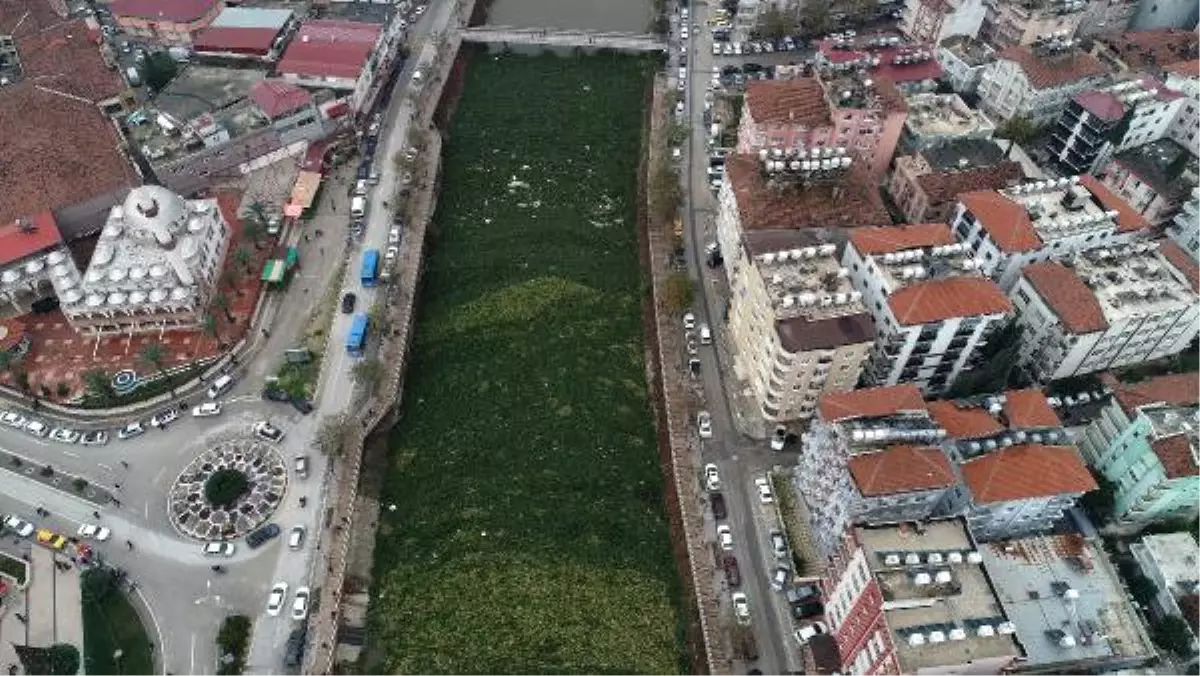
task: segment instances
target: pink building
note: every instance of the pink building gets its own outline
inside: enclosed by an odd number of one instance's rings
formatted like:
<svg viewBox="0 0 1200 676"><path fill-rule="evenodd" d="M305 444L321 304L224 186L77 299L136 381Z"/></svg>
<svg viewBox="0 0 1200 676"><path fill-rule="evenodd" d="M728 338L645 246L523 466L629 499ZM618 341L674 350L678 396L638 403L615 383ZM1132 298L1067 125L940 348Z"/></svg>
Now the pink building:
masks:
<svg viewBox="0 0 1200 676"><path fill-rule="evenodd" d="M872 176L882 176L887 170L907 117L907 107L902 95L890 81L865 79L846 76L823 79L808 77L789 80L751 82L747 87L736 148L739 153L750 153L772 148L809 152L813 149L827 147L845 147L865 162Z"/></svg>
<svg viewBox="0 0 1200 676"><path fill-rule="evenodd" d="M195 33L209 26L224 7L224 0L112 0L109 8L119 26L130 35L171 44L190 45Z"/></svg>

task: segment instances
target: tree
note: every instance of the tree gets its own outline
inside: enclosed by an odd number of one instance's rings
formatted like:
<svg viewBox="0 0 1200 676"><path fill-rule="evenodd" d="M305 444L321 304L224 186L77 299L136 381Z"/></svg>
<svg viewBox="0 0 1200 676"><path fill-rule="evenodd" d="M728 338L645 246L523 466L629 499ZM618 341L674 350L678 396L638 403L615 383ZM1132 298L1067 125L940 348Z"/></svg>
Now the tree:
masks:
<svg viewBox="0 0 1200 676"><path fill-rule="evenodd" d="M93 369L87 371L82 374L82 378L84 383L86 396L98 402L106 402L111 401L116 398L116 394L113 388L111 377L103 369Z"/></svg>
<svg viewBox="0 0 1200 676"><path fill-rule="evenodd" d="M805 3L801 11L801 23L803 27L803 33L807 36L817 36L828 32L833 25L829 2L825 0L814 0Z"/></svg>
<svg viewBox="0 0 1200 676"><path fill-rule="evenodd" d="M1192 644L1194 637L1187 623L1179 617L1172 615L1168 615L1153 626L1151 630L1151 636L1155 643L1182 658L1190 658L1194 653Z"/></svg>
<svg viewBox="0 0 1200 676"><path fill-rule="evenodd" d="M247 218L243 220L242 231L243 237L253 242L256 249L261 249L261 242L267 235L267 229L265 223L255 218Z"/></svg>
<svg viewBox="0 0 1200 676"><path fill-rule="evenodd" d="M178 71L178 63L166 52L155 52L147 55L141 67L143 77L148 87L155 92L161 91L175 76Z"/></svg>
<svg viewBox="0 0 1200 676"><path fill-rule="evenodd" d="M247 272L250 272L250 263L252 259L251 251L245 245L237 247L234 253L234 260L241 268Z"/></svg>
<svg viewBox="0 0 1200 676"><path fill-rule="evenodd" d="M343 413L327 416L323 418L317 432L316 439L317 446L323 454L330 455L338 453L348 438L351 430L350 419Z"/></svg>
<svg viewBox="0 0 1200 676"><path fill-rule="evenodd" d="M250 483L246 475L237 469L224 468L216 471L205 481L204 490L205 499L212 505L228 507L245 494L250 489Z"/></svg>
<svg viewBox="0 0 1200 676"><path fill-rule="evenodd" d="M230 305L229 300L224 294L218 293L213 297L211 302L213 307L223 312L228 323L233 323L235 320L229 309Z"/></svg>
<svg viewBox="0 0 1200 676"><path fill-rule="evenodd" d="M373 391L382 380L384 374L384 370L380 361L376 358L367 358L359 361L352 366L352 374L356 382L369 390Z"/></svg>
<svg viewBox="0 0 1200 676"><path fill-rule="evenodd" d="M995 133L996 137L1013 141L1018 145L1025 146L1035 141L1041 132L1028 118L1019 115L1011 118L1000 126Z"/></svg>
<svg viewBox="0 0 1200 676"><path fill-rule="evenodd" d="M1011 322L1003 328L994 332L988 339L988 343L979 353L979 364L975 369L961 375L947 393L947 398L962 398L975 395L999 392L1007 387L1014 371L1021 349L1021 327L1015 322Z"/></svg>
<svg viewBox="0 0 1200 676"><path fill-rule="evenodd" d="M685 273L677 272L670 275L666 281L664 293L664 303L668 312L673 314L681 312L693 304L695 294L693 281Z"/></svg>
<svg viewBox="0 0 1200 676"><path fill-rule="evenodd" d="M1112 518L1115 502L1116 486L1100 473L1092 472L1099 488L1088 493L1084 494L1080 500L1080 504L1091 519L1098 525L1102 525L1106 523Z"/></svg>
<svg viewBox="0 0 1200 676"><path fill-rule="evenodd" d="M79 671L80 661L80 655L78 649L71 645L58 643L47 647L35 647L13 644L14 648L26 674L55 675L73 675Z"/></svg>
<svg viewBox="0 0 1200 676"><path fill-rule="evenodd" d="M138 359L143 362L155 368L160 377L166 377L164 365L167 355L165 347L161 343L153 342L142 346L138 353ZM169 387L172 396L175 396L175 391L173 387Z"/></svg>
<svg viewBox="0 0 1200 676"><path fill-rule="evenodd" d="M1158 594L1159 590L1154 581L1139 572L1127 579L1127 583L1131 594L1137 602L1144 606L1149 606Z"/></svg>
<svg viewBox="0 0 1200 676"><path fill-rule="evenodd" d="M795 18L786 14L777 7L773 5L760 15L754 32L759 37L774 40L797 34L797 23Z"/></svg>

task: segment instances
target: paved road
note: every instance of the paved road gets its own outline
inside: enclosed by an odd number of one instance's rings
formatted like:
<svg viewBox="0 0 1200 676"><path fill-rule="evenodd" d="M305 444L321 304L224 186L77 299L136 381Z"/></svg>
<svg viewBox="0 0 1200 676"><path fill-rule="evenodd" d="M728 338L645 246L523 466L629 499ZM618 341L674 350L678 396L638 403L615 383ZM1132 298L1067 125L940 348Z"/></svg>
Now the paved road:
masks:
<svg viewBox="0 0 1200 676"><path fill-rule="evenodd" d="M753 480L764 475L773 464L789 462L785 455L771 452L765 442L743 436L734 424L735 408L728 395L737 384L732 382L731 365L720 359L714 346L701 348L701 375L709 409L713 416L714 438L702 444L702 461L718 464L735 543L734 554L739 561L743 579L742 590L749 599L760 659L752 665L738 664L742 669L756 668L768 674L798 670L799 656L789 637L791 627L785 598L769 586L769 576L777 564L769 540L769 531L779 526L772 506L760 504ZM716 200L709 189L704 103L715 61L711 51L711 32L706 28L690 31L689 77L685 93L685 113L691 130L681 171L684 187L685 245L690 271L699 291L696 312L700 321L710 325L719 338L723 337L725 297L722 275L704 265L703 249L706 243L715 239ZM705 24L710 5L692 2L689 23ZM672 50L670 74L677 74L678 49ZM724 617L732 618L728 596L724 596Z"/></svg>

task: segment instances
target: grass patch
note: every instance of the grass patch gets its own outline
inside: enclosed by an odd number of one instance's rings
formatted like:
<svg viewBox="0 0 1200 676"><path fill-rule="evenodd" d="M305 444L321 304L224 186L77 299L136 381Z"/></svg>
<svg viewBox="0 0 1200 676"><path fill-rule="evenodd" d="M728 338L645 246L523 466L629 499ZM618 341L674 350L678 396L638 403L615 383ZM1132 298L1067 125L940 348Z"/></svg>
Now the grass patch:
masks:
<svg viewBox="0 0 1200 676"><path fill-rule="evenodd" d="M219 656L218 674L241 674L244 668L244 663L249 643L252 624L250 618L244 615L232 615L225 618L218 632L217 641Z"/></svg>
<svg viewBox="0 0 1200 676"><path fill-rule="evenodd" d="M400 424L392 433L389 474L383 482L381 501L398 507L381 515L376 542L370 629L373 656L365 673L667 673L686 669L681 591L670 547L645 371L636 226L636 175L650 62L630 57L478 56L472 61L446 149L442 192L434 225L439 234L425 272Z"/></svg>
<svg viewBox="0 0 1200 676"><path fill-rule="evenodd" d="M154 665L150 643L143 622L108 569L89 569L81 575L84 640L84 671L88 674L154 674ZM122 652L119 658L114 657L118 649Z"/></svg>
<svg viewBox="0 0 1200 676"><path fill-rule="evenodd" d="M0 573L14 580L18 586L25 586L28 576L28 563L19 558L0 552Z"/></svg>
<svg viewBox="0 0 1200 676"><path fill-rule="evenodd" d="M111 394L102 394L90 391L85 392L79 406L85 409L99 409L125 406L148 400L180 388L199 377L212 363L190 365L172 374L158 377L152 380L147 380L130 392L121 395Z"/></svg>

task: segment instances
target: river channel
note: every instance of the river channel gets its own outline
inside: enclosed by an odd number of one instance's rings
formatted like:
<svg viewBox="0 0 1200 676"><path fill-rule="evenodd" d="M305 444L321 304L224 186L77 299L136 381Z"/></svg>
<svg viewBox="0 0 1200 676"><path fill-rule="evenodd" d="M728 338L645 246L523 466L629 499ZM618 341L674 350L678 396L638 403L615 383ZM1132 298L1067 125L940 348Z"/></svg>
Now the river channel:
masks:
<svg viewBox="0 0 1200 676"><path fill-rule="evenodd" d="M488 24L518 27L545 28L641 33L646 33L651 17L651 3L647 0L494 0L489 7Z"/></svg>

